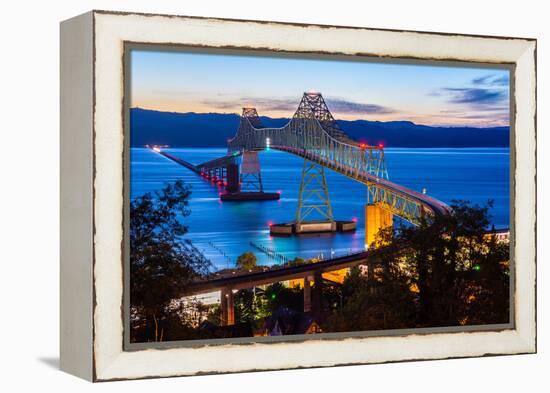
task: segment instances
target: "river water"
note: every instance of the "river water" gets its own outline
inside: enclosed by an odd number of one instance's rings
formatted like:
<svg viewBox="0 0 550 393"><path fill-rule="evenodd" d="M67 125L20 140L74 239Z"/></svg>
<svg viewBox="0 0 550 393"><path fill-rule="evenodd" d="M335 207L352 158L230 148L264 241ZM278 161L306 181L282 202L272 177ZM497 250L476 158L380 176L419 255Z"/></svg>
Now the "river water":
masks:
<svg viewBox="0 0 550 393"><path fill-rule="evenodd" d="M357 231L349 234L333 234L282 238L269 236L269 223L291 222L295 215L303 160L290 154L271 150L260 154L264 191L282 193L279 201L223 203L219 200L219 190L189 170L148 149L142 148L131 148L131 198L162 188L165 183L181 179L193 188L190 202L191 214L183 219L190 231L184 236L192 241L218 269L233 267L237 256L246 251L252 251L257 255L259 264L269 265L281 262L260 251L251 244L270 250L291 259L295 257L309 258L321 255L326 258L362 250L364 241L364 206L366 199L366 186L326 169L327 181L335 220L357 220ZM386 148L385 152L390 180L418 191L426 188L429 195L448 203L455 199L468 200L474 203L484 204L489 198L495 201L490 213L496 228L509 228L509 204L510 200L509 161L509 148L422 149L400 148ZM164 150L191 163L197 164L224 155L226 150L222 148L172 148Z"/></svg>

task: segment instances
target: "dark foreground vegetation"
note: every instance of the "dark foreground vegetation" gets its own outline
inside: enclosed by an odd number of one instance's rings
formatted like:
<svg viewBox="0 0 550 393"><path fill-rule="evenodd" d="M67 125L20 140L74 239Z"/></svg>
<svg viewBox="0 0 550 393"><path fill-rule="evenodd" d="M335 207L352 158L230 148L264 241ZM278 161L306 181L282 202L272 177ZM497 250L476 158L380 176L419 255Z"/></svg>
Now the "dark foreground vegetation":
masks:
<svg viewBox="0 0 550 393"><path fill-rule="evenodd" d="M189 216L188 200L191 192L182 182L175 182L154 195L147 194L131 202L130 255L130 302L131 342L141 342L314 333L508 323L509 319L509 244L497 241L495 234L488 231L490 202L485 206L476 206L458 200L453 205L453 215L414 227L402 227L395 231L389 230L380 232L377 246L368 265L350 269L341 284L326 282L322 285L320 307L314 312L304 313L303 290L299 282L281 283L239 291L234 295L235 325L222 327L220 305L206 305L192 298L181 298L182 290L193 281L208 278L212 271L211 263L184 237L188 229L177 219L177 215ZM256 257L248 251L237 260L237 268L245 273L256 269ZM309 263L298 258L292 264Z"/></svg>

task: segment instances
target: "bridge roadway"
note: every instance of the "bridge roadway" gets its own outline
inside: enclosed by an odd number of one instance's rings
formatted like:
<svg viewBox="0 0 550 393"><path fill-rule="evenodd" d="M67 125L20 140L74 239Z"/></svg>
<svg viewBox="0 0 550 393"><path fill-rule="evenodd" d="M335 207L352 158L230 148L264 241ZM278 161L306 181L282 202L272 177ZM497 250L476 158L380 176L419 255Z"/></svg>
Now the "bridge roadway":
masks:
<svg viewBox="0 0 550 393"><path fill-rule="evenodd" d="M246 289L278 282L303 279L304 313L311 312L315 315L319 315L321 309L323 278L322 274L352 267L368 263L369 251L362 252L319 262L279 268L271 270L226 277L192 284L182 291L181 296L190 296L220 291L221 324L225 326L235 324L234 297L233 290ZM316 283L313 287L311 282Z"/></svg>
<svg viewBox="0 0 550 393"><path fill-rule="evenodd" d="M228 154L198 165L193 165L169 154L156 150L168 158L198 173L218 171L222 174L229 164L234 164L239 155L247 151L260 151L271 148L293 154L316 163L362 183L368 186L371 205L378 205L377 209L384 209L416 225L420 224L424 216L440 216L452 213L451 208L443 202L424 194L392 182L387 179L383 151L383 146L375 147L353 141L341 130L320 93L304 93L296 112L285 126L277 128L263 127L255 108L244 108L236 135L228 141Z"/></svg>
<svg viewBox="0 0 550 393"><path fill-rule="evenodd" d="M200 174L200 170L197 166L170 154L160 150L154 150L154 151L163 156L187 168L196 173Z"/></svg>
<svg viewBox="0 0 550 393"><path fill-rule="evenodd" d="M290 153L317 163L362 183L366 185L375 185L390 190L395 193L400 195L404 198L410 199L430 208L435 215L447 215L452 213L451 208L446 204L425 194L418 192L385 179L376 176L365 171L358 171L352 176L349 175L350 169L344 165L337 162L326 159L326 158L304 150L292 147L271 145L270 148Z"/></svg>
<svg viewBox="0 0 550 393"><path fill-rule="evenodd" d="M336 161L329 160L324 157L302 149L285 146L271 145L270 148L276 150L286 152L315 162L366 185L375 185L382 188L391 190L393 193L401 195L401 197L428 207L436 216L452 214L451 208L443 202L424 194L376 176L365 171L357 171L350 177L350 168ZM220 157L197 166L191 164L172 155L161 151L159 153L183 166L188 168L200 174L200 166L207 166L224 165L229 161L233 162L235 155L233 154Z"/></svg>
<svg viewBox="0 0 550 393"><path fill-rule="evenodd" d="M266 271L250 273L227 277L191 284L182 294L184 296L190 296L219 291L246 289L258 286L297 279L303 279L325 273L352 267L367 263L369 252L364 251L345 256L317 262L279 268Z"/></svg>
<svg viewBox="0 0 550 393"><path fill-rule="evenodd" d="M286 125L279 127L264 127L255 108L244 108L236 135L228 141L228 152L257 151L272 148L294 154L331 169L368 186L368 205L372 206L372 216L384 226L392 218L385 213L398 216L418 226L424 218L448 214L452 211L446 204L426 195L388 181L383 145L376 146L358 142L346 135L332 115L321 94L317 92L305 92L295 113Z"/></svg>

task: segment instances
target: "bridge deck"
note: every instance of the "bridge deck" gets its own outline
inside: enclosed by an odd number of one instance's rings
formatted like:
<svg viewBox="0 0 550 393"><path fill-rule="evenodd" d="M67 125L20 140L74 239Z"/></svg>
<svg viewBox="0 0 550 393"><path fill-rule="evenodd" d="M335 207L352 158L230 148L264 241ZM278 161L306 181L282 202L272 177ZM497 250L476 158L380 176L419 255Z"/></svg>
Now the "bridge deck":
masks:
<svg viewBox="0 0 550 393"><path fill-rule="evenodd" d="M415 201L430 208L435 215L446 215L451 213L450 207L444 203L436 199L408 188L363 171L355 173L347 167L337 162L328 160L322 157L301 149L291 147L271 145L270 147L273 149L290 153L294 155L314 161L345 176L349 177L366 185L374 185L389 189L405 198ZM159 151L160 154L181 165L199 174L202 167L212 167L223 166L234 159L235 155L228 155L217 158L198 165L194 165L188 162L163 151ZM353 173L350 177L350 172Z"/></svg>
<svg viewBox="0 0 550 393"><path fill-rule="evenodd" d="M264 272L249 273L236 276L226 277L193 284L186 289L183 295L189 296L218 291L225 289L234 289L234 290L251 288L255 286L266 285L278 282L304 278L312 275L316 272L325 273L355 266L366 263L369 253L365 251L362 252L319 262L287 267L271 270Z"/></svg>
<svg viewBox="0 0 550 393"><path fill-rule="evenodd" d="M197 166L163 151L157 151L158 153L171 160L191 170L196 173L200 173L200 169Z"/></svg>
<svg viewBox="0 0 550 393"><path fill-rule="evenodd" d="M270 148L287 152L316 162L326 167L353 179L367 185L377 185L391 190L396 193L400 194L404 197L418 202L431 208L435 215L445 215L451 213L451 209L447 204L429 196L410 189L363 171L354 173L352 176L349 175L350 169L344 165L334 161L330 161L322 157L300 149L283 146L272 146Z"/></svg>

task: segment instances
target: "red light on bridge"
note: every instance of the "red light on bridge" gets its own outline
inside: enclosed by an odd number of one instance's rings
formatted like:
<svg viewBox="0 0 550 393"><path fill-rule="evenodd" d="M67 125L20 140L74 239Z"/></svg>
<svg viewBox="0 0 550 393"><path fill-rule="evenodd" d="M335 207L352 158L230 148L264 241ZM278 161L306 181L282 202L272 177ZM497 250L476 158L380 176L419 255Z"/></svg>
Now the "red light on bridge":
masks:
<svg viewBox="0 0 550 393"><path fill-rule="evenodd" d="M362 149L364 149L368 146L364 143L361 143L359 147Z"/></svg>
<svg viewBox="0 0 550 393"><path fill-rule="evenodd" d="M268 223L267 223L270 228L273 224L272 221L268 221Z"/></svg>
<svg viewBox="0 0 550 393"><path fill-rule="evenodd" d="M358 221L359 220L355 217L353 217L352 219L352 223L353 222L357 223Z"/></svg>
<svg viewBox="0 0 550 393"><path fill-rule="evenodd" d="M384 144L382 143L381 142L378 146L381 148L384 148Z"/></svg>

